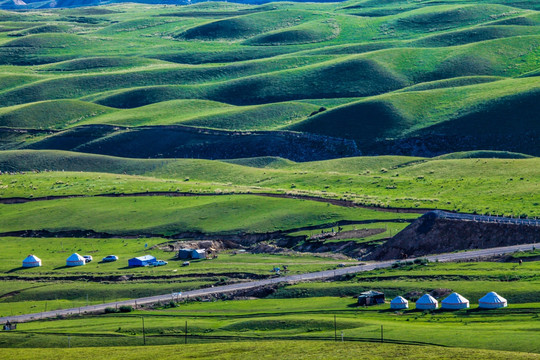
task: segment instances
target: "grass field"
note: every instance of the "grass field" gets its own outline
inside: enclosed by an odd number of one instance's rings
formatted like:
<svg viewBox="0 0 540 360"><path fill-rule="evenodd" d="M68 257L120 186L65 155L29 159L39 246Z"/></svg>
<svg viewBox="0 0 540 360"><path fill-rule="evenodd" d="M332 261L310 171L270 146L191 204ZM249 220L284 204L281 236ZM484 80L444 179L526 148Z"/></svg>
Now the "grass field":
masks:
<svg viewBox="0 0 540 360"><path fill-rule="evenodd" d="M438 2L354 0L337 3L278 2L260 5L214 2L179 5L116 3L97 7L71 8L72 1L20 3L0 0L0 8L41 9L33 11L0 10L0 233L24 232L0 238L0 317L190 290L278 276L272 269L287 266L290 275L359 264L355 258L384 243L427 209L533 218L540 216L539 110L540 82L540 6L534 0L443 0ZM292 358L539 359L540 286L538 252L516 253L505 262L404 264L323 282L284 284L234 300L226 296L136 309L130 312L21 323L16 331L0 333L0 355L7 358L59 358L83 356L97 358ZM371 289L384 291L388 300L402 294L411 300L428 291L457 292L471 300L471 309L452 312L410 310L395 312L387 304L368 308L355 307L355 295ZM182 265L168 245L181 245L203 238L224 245L217 258ZM490 290L508 298L509 308L491 311L477 309L477 300ZM128 269L127 259L144 254L168 261L164 267ZM93 262L77 268L65 268L65 259L74 252L95 257ZM43 260L42 268L21 269L21 261L32 252ZM342 225L345 236L308 239ZM99 260L110 253L121 257L118 262L102 264ZM409 208L418 213L393 212L391 208ZM291 249L309 249L314 253L299 253ZM21 203L9 203L8 198L22 198ZM345 343L332 341L343 333ZM379 343L382 328L387 344Z"/></svg>
<svg viewBox="0 0 540 360"><path fill-rule="evenodd" d="M396 214L358 208L346 208L314 201L269 198L241 195L235 196L176 197L88 198L56 200L15 205L0 205L1 216L0 227L4 232L26 230L47 230L51 231L72 230L89 230L114 234L131 235L153 234L170 235L180 232L204 233L208 234L253 233L264 233L338 222L342 220L359 221L389 219L415 219L418 214Z"/></svg>
<svg viewBox="0 0 540 360"><path fill-rule="evenodd" d="M68 334L72 346L83 347L98 343L102 346L113 346L140 345L142 341L141 316L145 319L146 345L182 344L184 340L184 325L188 322L188 343L206 343L214 337L223 337L238 341L250 339L249 345L253 347L253 341L264 345L263 340L325 338L334 340L334 313L339 337L343 334L348 340L357 338L379 342L382 324L386 341L420 341L427 345L432 344L453 347L469 347L473 353L478 348L503 351L518 351L524 353L538 353L535 325L538 314L538 304L530 304L493 311L478 310L474 307L466 311L424 313L412 310L396 313L388 310L388 305L367 309L351 307L355 299L331 298L320 297L307 299L227 301L220 301L212 303L193 303L163 310L141 311L126 315L112 315L20 324L17 332L2 334L0 340L5 347L35 347L48 341L48 347L65 347Z"/></svg>
<svg viewBox="0 0 540 360"><path fill-rule="evenodd" d="M210 345L163 346L150 348L138 347L128 347L106 348L106 358L115 359L128 357L134 359L153 359L157 352L159 356L174 357L180 352L187 353L186 358L193 359L202 359L210 357L218 359L234 359L241 355L263 358L268 358L278 356L283 359L340 359L345 357L368 356L373 359L400 358L414 357L420 359L449 359L457 357L464 359L482 359L488 357L494 359L535 359L536 355L510 352L500 352L484 350L456 349L443 349L436 347L419 347L403 345L377 344L366 344L348 343L346 347L342 345L329 342L296 341L292 342L274 341L256 343L253 347L253 343L245 342L236 344L218 343ZM59 357L69 357L82 351L98 360L105 353L104 349L97 348L71 349L39 349L44 359L55 359ZM15 349L4 350L5 354L23 359L29 359L27 350Z"/></svg>
<svg viewBox="0 0 540 360"><path fill-rule="evenodd" d="M63 152L35 151L0 151L0 170L13 172L55 170L61 172L50 172L3 175L0 179L0 197L38 197L50 195L89 195L109 193L128 193L154 191L179 191L199 193L221 193L270 192L300 194L349 200L362 204L385 207L434 208L473 213L487 214L540 216L538 205L540 176L538 172L538 158L531 158L518 154L481 152L459 153L439 158L419 158L394 156L349 158L315 162L297 163L274 158L242 159L228 162L188 159L168 159L150 160L128 159ZM103 174L85 173L69 173L64 171L99 172ZM123 174L146 176L128 176Z"/></svg>
<svg viewBox="0 0 540 360"><path fill-rule="evenodd" d="M431 4L406 2L286 3L232 6L217 2L202 8L200 4L179 7L118 4L103 7L95 14L82 9L51 9L46 12L3 12L0 21L0 80L0 127L58 130L86 125L109 124L134 127L179 125L237 131L290 130L354 140L363 154L396 154L430 156L456 151L479 150L506 150L538 155L540 151L535 140L539 128L534 120L537 113L540 15L534 1L448 1ZM2 149L24 148L36 142L46 149L85 150L80 146L67 146L59 137L24 139L1 135ZM148 129L141 129L148 138L152 136ZM181 157L193 157L187 149ZM101 141L110 140L106 134L101 134ZM129 156L128 149L117 155ZM102 153L113 154L106 146ZM274 149L265 155L278 155ZM88 136L87 142L98 140Z"/></svg>

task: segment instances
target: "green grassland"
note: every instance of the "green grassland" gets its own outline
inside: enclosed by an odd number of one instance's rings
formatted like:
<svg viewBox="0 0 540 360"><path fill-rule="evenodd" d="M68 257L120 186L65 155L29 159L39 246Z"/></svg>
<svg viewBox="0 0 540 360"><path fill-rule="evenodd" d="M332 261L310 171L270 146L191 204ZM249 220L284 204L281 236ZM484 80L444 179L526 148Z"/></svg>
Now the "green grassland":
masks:
<svg viewBox="0 0 540 360"><path fill-rule="evenodd" d="M503 310L481 311L474 306L470 310L455 312L438 311L431 314L410 310L397 313L388 311L388 305L366 310L353 307L354 298L331 298L324 297L307 299L270 299L208 303L180 304L179 308L154 311L142 311L125 316L119 315L92 317L77 319L28 323L19 325L18 333L2 334L1 340L5 347L44 347L64 347L67 340L67 335L71 335L71 346L91 346L101 340L101 346L139 345L142 341L142 329L140 316L144 316L147 345L177 344L183 342L184 324L188 321L188 343L205 342L205 335L236 337L238 341L245 337L253 341L284 337L290 339L326 337L330 340L334 337L333 315L336 314L338 335L343 331L345 337L370 339L379 342L381 325L384 326L385 340L417 341L451 347L463 347L504 351L516 351L524 353L538 353L535 326L538 310L538 304L515 305Z"/></svg>
<svg viewBox="0 0 540 360"><path fill-rule="evenodd" d="M350 1L342 3L280 3L232 6L225 3L197 4L183 7L116 4L90 11L86 9L51 9L46 12L2 12L0 39L0 104L0 126L12 128L61 129L83 125L162 126L181 124L197 127L232 130L290 130L353 139L362 152L370 154L395 154L398 147L404 155L428 155L477 149L516 151L536 155L540 153L533 140L538 130L536 121L538 88L540 14L534 1L447 1L433 3ZM42 139L2 136L5 149L24 147ZM428 150L416 150L398 145L423 140ZM342 106L316 114L319 108L331 103L336 98ZM61 140L48 140L42 145L50 149L59 148ZM433 144L433 136L441 137L443 146ZM470 140L453 141L455 136Z"/></svg>
<svg viewBox="0 0 540 360"><path fill-rule="evenodd" d="M346 222L343 230L385 229L377 234L349 239L324 239L324 245L353 240L361 246L377 246L420 214L388 212L386 208L441 209L471 213L540 217L539 109L540 79L540 6L533 0L447 0L432 2L352 0L339 3L273 3L262 5L209 2L178 6L121 3L87 8L44 9L37 11L0 11L0 199L74 195L79 197L0 205L0 232L33 230L57 232L58 237L1 237L0 261L0 317L182 291L274 276L272 267L287 265L291 275L358 263L339 255L234 253L233 249L220 252L219 258L193 262L187 267L158 245L172 241L168 236L184 232L183 241L200 235L208 238L280 235L311 236ZM42 359L70 356L66 341L89 357L128 358L168 357L215 358L455 358L534 359L540 354L538 329L540 281L537 252L515 255L526 260L523 264L496 262L408 265L349 276L333 281L281 285L270 295L258 300L190 301L173 308L140 309L128 314L112 314L19 324L18 331L0 333L1 356L25 358L36 353L11 348L37 348ZM425 313L413 309L396 313L387 304L367 309L355 307L355 294L368 289L383 290L388 297L443 288L456 291L471 300L471 310ZM320 146L297 162L281 157L279 140L269 134L318 139ZM349 342L342 344L314 339L334 337L334 314L345 338L378 341L382 324L386 340L423 342L425 346ZM478 298L494 290L509 300L509 308L488 312L476 308ZM128 269L126 259L148 253L170 262L164 267ZM353 156L328 160L321 150L335 139L356 146L357 151L331 157ZM65 268L65 258L74 252L95 256L85 267ZM371 208L351 207L303 198L270 197L262 193L348 201ZM22 259L31 252L43 259L43 268L20 269ZM141 316L146 320L147 345L153 345L151 354L142 348ZM279 145L255 158L253 152L266 146L260 135ZM200 159L203 146L221 149L223 153ZM162 155L168 146L189 149L174 156ZM109 253L121 257L115 264L98 262ZM108 233L108 238L83 237L84 231ZM102 197L94 195L150 193L145 196ZM233 140L217 141L215 128ZM229 147L246 148L240 155L230 155ZM186 320L189 325L187 346L182 344ZM193 196L165 196L159 193L186 193ZM254 139L256 146L240 139Z"/></svg>
<svg viewBox="0 0 540 360"><path fill-rule="evenodd" d="M179 275L188 277L202 274L243 273L269 275L274 265L288 265L290 274L310 272L334 267L341 263L351 263L351 259L336 259L329 257L319 257L302 253L280 254L263 254L237 253L233 250L227 250L220 254L218 258L204 261L194 261L187 267L180 267L183 261L176 260L176 252L163 250L157 245L161 244L165 245L172 240L157 238L147 238L123 239L119 238L103 239L77 238L43 238L39 239L25 238L5 237L1 239L5 247L6 261L2 266L0 272L12 275L24 280L31 281L36 277L49 276L53 278L74 275L100 276L134 274L135 278L145 276L154 276L154 277ZM127 268L127 260L135 256L140 256L150 254L170 262L167 266L151 268ZM72 268L65 267L65 259L74 252L93 255L94 261L84 266ZM30 253L35 254L42 259L43 265L38 268L21 268L22 260ZM102 263L100 259L113 253L119 257L119 262ZM38 299L29 297L25 299ZM147 243L149 248L144 248Z"/></svg>
<svg viewBox="0 0 540 360"><path fill-rule="evenodd" d="M72 230L90 230L112 234L135 235L147 234L170 235L180 232L211 233L225 234L245 232L250 233L262 233L287 230L301 227L333 223L342 220L358 221L388 219L407 219L416 218L419 214L396 214L358 208L346 208L313 201L269 198L241 195L231 196L178 197L164 197L86 198L59 200L13 205L0 205L1 216L0 227L4 232L27 230L47 230L51 231Z"/></svg>
<svg viewBox="0 0 540 360"><path fill-rule="evenodd" d="M346 347L341 344L326 342L300 341L291 342L281 341L258 342L256 347L253 343L245 342L234 344L222 343L198 345L146 347L114 347L105 349L101 348L53 349L39 349L40 355L44 359L68 358L82 351L96 359L106 358L111 359L129 358L134 359L153 359L157 355L164 357L172 357L177 356L179 352L188 353L185 358L194 359L204 359L210 357L217 359L234 359L241 355L263 358L278 357L284 359L300 359L304 358L317 359L337 359L368 356L372 359L401 358L436 359L451 359L457 357L464 359L481 359L485 358L500 359L535 359L536 355L511 352L500 352L485 350L457 349L443 349L429 346L425 347L418 347L405 345L348 343ZM28 350L16 349L5 349L4 354L22 359L31 359Z"/></svg>
<svg viewBox="0 0 540 360"><path fill-rule="evenodd" d="M29 173L0 176L0 197L39 197L51 195L91 195L111 193L130 193L156 191L206 193L248 193L267 192L297 194L349 200L361 204L384 207L437 208L471 213L540 216L538 158L528 158L520 154L477 152L455 154L440 158L425 158L390 156L384 157L360 157L301 163L272 158L244 159L226 162L190 159L129 159L53 151L6 151L0 153L0 171ZM67 173L70 171L86 171L94 173ZM55 172L30 173L34 170Z"/></svg>

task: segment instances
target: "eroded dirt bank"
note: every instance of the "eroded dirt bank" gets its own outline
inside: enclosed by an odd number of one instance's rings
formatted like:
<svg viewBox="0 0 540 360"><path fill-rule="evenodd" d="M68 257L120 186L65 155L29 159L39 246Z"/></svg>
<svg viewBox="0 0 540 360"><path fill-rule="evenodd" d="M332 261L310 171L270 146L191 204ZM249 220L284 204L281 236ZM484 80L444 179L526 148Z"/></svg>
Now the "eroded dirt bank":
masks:
<svg viewBox="0 0 540 360"><path fill-rule="evenodd" d="M511 223L476 221L465 219L451 219L440 216L439 212L429 212L418 219L391 239L367 256L366 259L386 260L393 259L402 259L440 253L446 253L461 250L480 249L532 243L536 242L540 237L540 226L523 223Z"/></svg>

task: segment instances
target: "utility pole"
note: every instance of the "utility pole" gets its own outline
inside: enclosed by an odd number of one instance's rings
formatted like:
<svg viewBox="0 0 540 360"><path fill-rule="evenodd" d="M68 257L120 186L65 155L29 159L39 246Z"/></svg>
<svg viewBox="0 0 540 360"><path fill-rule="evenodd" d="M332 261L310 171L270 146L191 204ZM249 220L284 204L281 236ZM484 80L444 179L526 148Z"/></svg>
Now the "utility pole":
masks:
<svg viewBox="0 0 540 360"><path fill-rule="evenodd" d="M143 339L143 345L146 345L145 330L145 328L144 317L141 317L142 321L142 325Z"/></svg>
<svg viewBox="0 0 540 360"><path fill-rule="evenodd" d="M184 336L185 344L187 344L187 321L185 321L185 334Z"/></svg>
<svg viewBox="0 0 540 360"><path fill-rule="evenodd" d="M384 341L383 330L383 325L381 325L381 343L385 342Z"/></svg>
<svg viewBox="0 0 540 360"><path fill-rule="evenodd" d="M334 315L334 322L335 338L336 343L337 341L337 328L336 315Z"/></svg>

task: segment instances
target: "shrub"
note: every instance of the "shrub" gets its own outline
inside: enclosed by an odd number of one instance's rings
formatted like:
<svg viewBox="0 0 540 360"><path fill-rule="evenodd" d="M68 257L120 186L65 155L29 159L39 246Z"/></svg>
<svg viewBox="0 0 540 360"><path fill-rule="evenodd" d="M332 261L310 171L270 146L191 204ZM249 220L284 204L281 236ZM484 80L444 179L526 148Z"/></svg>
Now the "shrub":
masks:
<svg viewBox="0 0 540 360"><path fill-rule="evenodd" d="M123 313L132 312L133 310L134 309L130 306L128 305L124 305L119 307L119 311Z"/></svg>
<svg viewBox="0 0 540 360"><path fill-rule="evenodd" d="M105 313L116 313L117 311L116 309L111 307L107 307L106 309L105 307Z"/></svg>

